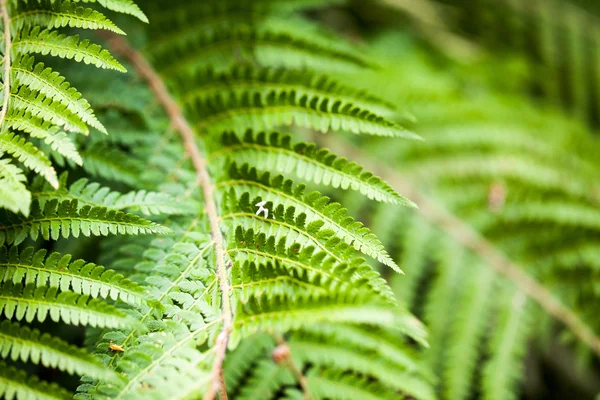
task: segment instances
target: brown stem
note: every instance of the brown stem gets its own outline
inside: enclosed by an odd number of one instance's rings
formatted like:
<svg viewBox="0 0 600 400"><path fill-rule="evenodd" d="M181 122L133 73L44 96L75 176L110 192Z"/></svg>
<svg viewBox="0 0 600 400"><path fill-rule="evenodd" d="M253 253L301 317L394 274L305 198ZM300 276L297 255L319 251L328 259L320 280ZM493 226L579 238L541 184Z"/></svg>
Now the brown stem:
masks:
<svg viewBox="0 0 600 400"><path fill-rule="evenodd" d="M349 145L343 146L327 138L324 143L330 147L346 147L346 149L340 149L344 154L351 155L353 159L361 162L368 170L378 174L389 183L400 193L415 202L424 218L443 229L453 239L476 254L497 272L503 275L518 287L520 291L532 299L551 316L562 323L569 329L584 343L600 357L600 338L580 318L553 296L551 292L524 271L521 267L511 260L493 244L487 240L471 227L415 188L412 183L402 177L391 168L370 163L368 155L361 152L357 147Z"/></svg>
<svg viewBox="0 0 600 400"><path fill-rule="evenodd" d="M276 339L278 343L278 348L284 348L282 360L278 360L286 366L295 377L299 384L302 389L303 393L304 400L312 400L312 399L308 385L308 381L301 371L294 363L291 355L291 351L289 345L281 335L277 335Z"/></svg>
<svg viewBox="0 0 600 400"><path fill-rule="evenodd" d="M103 36L107 38L110 46L115 52L128 59L133 65L141 77L146 80L152 91L167 113L174 128L179 132L187 152L195 168L198 182L202 189L205 203L205 209L209 219L210 230L215 247L218 277L222 294L222 305L223 327L216 340L215 349L216 353L211 374L211 382L208 392L204 395L204 400L210 400L214 399L218 391L225 392L224 384L221 380L222 367L233 322L233 316L229 297L230 285L227 276L224 241L219 225L219 218L214 197L214 186L211 181L205 158L202 156L196 143L193 129L184 117L180 107L171 96L164 82L141 53L136 50L123 38L106 32Z"/></svg>
<svg viewBox="0 0 600 400"><path fill-rule="evenodd" d="M11 93L10 81L11 61L11 48L12 46L10 24L10 18L8 14L7 4L7 0L0 0L0 14L1 14L4 26L4 37L5 45L4 64L3 89L4 93L2 109L0 112L0 132L3 126L8 109L10 95Z"/></svg>

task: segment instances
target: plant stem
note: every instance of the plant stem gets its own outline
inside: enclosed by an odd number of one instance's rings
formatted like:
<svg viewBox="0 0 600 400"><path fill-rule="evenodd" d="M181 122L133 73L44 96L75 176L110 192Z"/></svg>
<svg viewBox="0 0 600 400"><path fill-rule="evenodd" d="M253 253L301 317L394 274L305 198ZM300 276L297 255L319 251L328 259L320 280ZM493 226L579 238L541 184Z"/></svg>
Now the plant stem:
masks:
<svg viewBox="0 0 600 400"><path fill-rule="evenodd" d="M211 374L211 382L208 392L204 395L204 400L213 400L218 392L227 393L221 380L222 368L233 323L233 316L229 296L230 288L225 261L225 253L224 240L219 225L219 218L214 197L214 188L209 175L206 160L201 154L195 140L195 134L191 126L184 117L180 107L172 97L162 79L153 69L145 57L122 38L112 34L105 34L109 41L112 49L131 62L141 77L146 80L152 91L167 113L174 128L179 132L187 152L195 168L198 182L202 189L205 203L205 209L208 216L211 234L215 248L217 267L217 274L222 294L222 307L223 327L216 340L215 348L216 352Z"/></svg>
<svg viewBox="0 0 600 400"><path fill-rule="evenodd" d="M4 36L5 46L3 64L4 62L3 89L4 94L3 99L2 109L0 112L0 133L2 130L7 113L11 91L10 82L11 60L11 49L12 45L10 25L10 18L8 14L7 0L0 0L0 14L1 14L4 26Z"/></svg>

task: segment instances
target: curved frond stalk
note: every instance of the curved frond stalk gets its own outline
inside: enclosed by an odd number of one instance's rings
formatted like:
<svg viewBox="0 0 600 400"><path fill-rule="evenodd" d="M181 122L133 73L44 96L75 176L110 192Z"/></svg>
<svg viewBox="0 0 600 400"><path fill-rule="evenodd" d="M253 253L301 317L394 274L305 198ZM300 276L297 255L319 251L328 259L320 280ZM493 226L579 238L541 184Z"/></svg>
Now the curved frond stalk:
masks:
<svg viewBox="0 0 600 400"><path fill-rule="evenodd" d="M35 240L40 236L46 240L55 240L61 237L67 238L71 236L78 238L81 233L85 236L105 236L119 234L132 235L158 233L168 233L169 229L135 215L129 214L103 207L96 207L84 206L79 208L77 200L59 202L55 200L47 202L42 210L37 201L33 202L31 214L26 218L3 212L3 225L0 225L0 244L21 244L28 236Z"/></svg>
<svg viewBox="0 0 600 400"><path fill-rule="evenodd" d="M0 245L0 281L5 282L11 281L16 284L24 280L26 284L33 283L37 287L51 287L60 288L61 292L71 291L75 293L87 295L93 298L110 298L114 300L120 299L128 304L141 305L145 303L145 292L142 287L112 270L108 270L101 266L81 260L71 261L71 255L62 255L56 252L47 256L47 250L34 251L33 247L24 248L20 250L16 247L7 248Z"/></svg>
<svg viewBox="0 0 600 400"><path fill-rule="evenodd" d="M0 355L14 361L31 362L35 364L40 364L48 368L57 368L70 374L87 375L96 378L113 381L117 378L114 371L106 369L103 364L85 351L62 340L45 333L43 334L38 330L7 321L3 321L0 325Z"/></svg>
<svg viewBox="0 0 600 400"><path fill-rule="evenodd" d="M10 80L11 65L12 61L11 56L13 43L10 22L7 0L0 0L0 12L2 19L4 30L3 39L2 41L4 45L3 70L3 87L2 92L3 96L2 107L0 111L0 132L4 132L4 124L5 118L8 112L10 95L11 97L12 88Z"/></svg>
<svg viewBox="0 0 600 400"><path fill-rule="evenodd" d="M43 30L37 26L28 31L20 31L12 43L12 48L19 53L26 54L36 53L44 55L50 55L62 58L73 59L78 62L82 62L93 65L99 68L112 69L122 72L126 72L125 68L105 50L99 45L90 43L88 39L80 41L78 35L70 36L46 29Z"/></svg>
<svg viewBox="0 0 600 400"><path fill-rule="evenodd" d="M68 400L72 398L72 394L59 386L55 383L48 383L44 381L40 381L35 375L31 375L24 371L8 365L4 362L0 360L0 391L7 400L21 400L25 399L48 400Z"/></svg>
<svg viewBox="0 0 600 400"><path fill-rule="evenodd" d="M230 301L230 284L228 276L225 255L225 242L219 224L219 216L214 195L214 190L206 161L202 155L195 140L195 134L192 128L184 117L182 112L178 105L172 97L164 83L152 68L143 56L130 47L128 43L123 40L119 41L113 40L112 44L117 47L118 51L127 55L140 74L150 85L154 93L168 114L180 135L186 149L190 157L196 173L196 177L203 191L206 213L208 217L211 235L214 242L216 262L217 266L216 271L221 291L222 323L222 329L216 339L215 352L209 389L204 396L208 400L213 399L221 384L222 367L233 324L233 313Z"/></svg>
<svg viewBox="0 0 600 400"><path fill-rule="evenodd" d="M372 173L364 170L363 167L314 144L301 142L293 144L290 136L273 133L269 134L262 132L255 134L249 129L241 140L235 133L225 133L222 137L223 148L213 152L211 158L229 157L234 160L236 165L242 166L246 163L261 171L275 171L286 176L295 175L304 180L337 188L355 190L372 199L397 204L414 207L414 204L399 194L386 182Z"/></svg>
<svg viewBox="0 0 600 400"><path fill-rule="evenodd" d="M0 311L9 319L24 320L28 322L35 320L42 322L49 316L52 321L57 322L61 321L68 324L77 325L89 325L93 327L125 328L137 325L136 321L113 306L96 299L91 299L87 296L69 292L58 293L57 288L48 288L42 287L36 288L34 284L23 285L19 284L14 285L10 280L2 285L0 293Z"/></svg>
<svg viewBox="0 0 600 400"><path fill-rule="evenodd" d="M126 34L105 16L101 13L91 8L86 8L76 5L77 0L70 1L68 0L42 0L21 5L16 14L11 17L11 26L14 31L20 31L24 29L39 26L50 29L66 27L96 30L107 30L119 34Z"/></svg>

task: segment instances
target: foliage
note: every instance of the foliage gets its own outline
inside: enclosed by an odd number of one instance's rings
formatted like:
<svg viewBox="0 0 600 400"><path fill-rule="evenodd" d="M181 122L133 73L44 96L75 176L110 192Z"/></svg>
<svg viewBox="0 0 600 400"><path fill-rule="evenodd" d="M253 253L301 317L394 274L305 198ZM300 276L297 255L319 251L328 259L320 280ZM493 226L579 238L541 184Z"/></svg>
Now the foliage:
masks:
<svg viewBox="0 0 600 400"><path fill-rule="evenodd" d="M517 83L535 78L511 59L502 63L491 53L472 61L451 59L406 33L369 30L369 19L398 22L398 15L387 12L395 0L346 5L344 1L286 0L170 1L148 0L137 6L130 0L0 0L4 34L0 46L4 53L0 143L0 392L5 398L152 399L223 398L248 399L518 399L524 385L524 362L559 346L596 376L598 275L599 202L597 142L590 134L589 113L577 120L534 104L516 84L496 82L500 72ZM457 7L460 2L419 0L428 5L407 13L414 21L437 7ZM71 326L82 326L85 344L74 346ZM69 375L57 383L47 377L48 368ZM600 390L592 384L581 386L586 396ZM489 6L489 10L505 14L508 6ZM473 14L485 21L483 7Z"/></svg>

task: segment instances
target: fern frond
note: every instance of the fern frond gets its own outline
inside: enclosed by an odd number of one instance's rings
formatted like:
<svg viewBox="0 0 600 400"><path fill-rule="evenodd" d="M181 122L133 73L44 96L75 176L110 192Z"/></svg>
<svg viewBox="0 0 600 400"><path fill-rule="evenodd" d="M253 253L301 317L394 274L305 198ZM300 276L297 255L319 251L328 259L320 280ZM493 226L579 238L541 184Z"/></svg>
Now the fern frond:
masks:
<svg viewBox="0 0 600 400"><path fill-rule="evenodd" d="M1 245L0 250L0 281L4 282L11 281L16 284L25 279L25 284L34 283L37 288L46 286L58 288L63 292L70 291L75 293L87 295L93 298L101 297L115 300L120 299L125 302L135 305L145 304L144 290L138 285L112 270L107 270L101 266L81 260L71 261L71 256L55 252L46 257L46 250L39 250L35 253L34 248L30 247L20 250L16 247L7 248Z"/></svg>
<svg viewBox="0 0 600 400"><path fill-rule="evenodd" d="M257 60L266 65L295 67L300 68L309 66L318 70L330 70L336 67L343 70L373 67L373 63L368 59L347 48L342 48L320 38L311 37L309 41L305 37L288 32L270 28L264 24L264 29L241 25L230 29L215 29L211 34L197 28L191 35L186 35L172 42L172 46L159 49L151 55L155 65L167 75L172 77L181 74L187 74L212 66L218 70L226 70L241 60L246 63ZM181 25L164 26L165 31L177 32ZM202 49L203 58L193 52ZM175 58L178 63L172 63Z"/></svg>
<svg viewBox="0 0 600 400"><path fill-rule="evenodd" d="M69 130L87 135L89 132L87 125L80 120L76 115L69 111L65 105L54 101L42 93L30 90L25 86L21 86L17 89L15 85L11 94L9 105L15 110L14 116L21 114L29 114L42 120L63 128L65 130Z"/></svg>
<svg viewBox="0 0 600 400"><path fill-rule="evenodd" d="M131 15L137 18L143 22L148 23L148 19L138 6L135 4L133 0L73 0L76 1L83 1L96 2L108 9L114 11L125 14ZM51 0L52 2L57 1L55 0Z"/></svg>
<svg viewBox="0 0 600 400"><path fill-rule="evenodd" d="M352 373L331 371L324 369L319 370L313 369L307 378L311 394L317 398L333 398L341 400L353 400L357 399L366 400L392 400L398 398L398 394L392 390L387 388L383 388L377 383L372 382L369 378L360 376Z"/></svg>
<svg viewBox="0 0 600 400"><path fill-rule="evenodd" d="M131 235L157 233L168 233L168 229L140 217L104 207L96 207L84 206L79 208L77 200L59 202L55 200L47 202L42 210L37 201L33 201L31 215L26 218L4 212L3 223L0 227L0 244L19 244L29 236L34 240L40 236L47 240L56 240L61 236L65 238L70 236L79 237L80 233L86 236L107 236L111 234L124 234Z"/></svg>
<svg viewBox="0 0 600 400"><path fill-rule="evenodd" d="M4 362L0 360L0 393L3 393L6 400L67 400L72 398L72 394L62 388L55 383L48 383L44 381L40 381L35 375L31 375L24 371L8 365Z"/></svg>
<svg viewBox="0 0 600 400"><path fill-rule="evenodd" d="M0 149L9 154L21 162L28 168L43 176L53 187L58 188L58 181L55 170L52 166L51 162L46 158L45 154L35 147L32 143L28 142L23 138L11 132L7 132L0 134Z"/></svg>
<svg viewBox="0 0 600 400"><path fill-rule="evenodd" d="M284 297L263 302L259 300L249 302L239 309L235 324L236 329L243 338L259 331L273 333L298 329L305 325L327 322L346 323L360 323L392 327L400 332L403 332L418 341L423 342L426 334L423 326L416 318L404 311L383 305L373 304L372 299L345 297L318 299L314 298L309 301L288 302Z"/></svg>
<svg viewBox="0 0 600 400"><path fill-rule="evenodd" d="M29 284L25 286L8 281L3 284L0 294L0 312L10 319L14 318L18 321L24 320L28 322L35 320L42 322L49 316L52 321L57 322L61 321L68 324L77 325L89 325L95 327L123 328L135 325L135 321L113 306L96 299L90 300L89 296L68 292L58 293L58 288L48 288L42 287L36 288L34 284Z"/></svg>
<svg viewBox="0 0 600 400"><path fill-rule="evenodd" d="M33 1L21 7L16 14L11 17L11 28L16 31L20 31L28 27L40 26L49 29L67 27L97 30L103 29L120 34L126 34L105 16L101 13L95 10L78 6L74 4L77 0L72 1L66 0L42 0L40 1Z"/></svg>
<svg viewBox="0 0 600 400"><path fill-rule="evenodd" d="M0 208L5 208L15 213L21 213L26 216L29 215L29 210L31 202L31 195L25 185L26 179L21 169L11 164L9 159L0 159Z"/></svg>
<svg viewBox="0 0 600 400"><path fill-rule="evenodd" d="M364 171L362 166L334 154L325 149L319 149L316 145L302 142L293 144L290 136L273 133L268 135L262 132L255 135L250 131L246 131L243 139L232 133L224 134L222 138L223 148L212 153L212 158L230 156L240 168L246 163L261 171L275 171L285 176L293 174L303 180L338 188L356 190L371 199L414 207L414 204L400 195L388 184L380 178L367 171Z"/></svg>
<svg viewBox="0 0 600 400"><path fill-rule="evenodd" d="M267 91L242 91L238 97L225 91L221 91L205 98L195 98L187 107L188 112L193 120L198 121L194 127L214 134L229 130L242 134L249 129L256 131L271 130L283 125L296 125L326 133L332 130L341 130L361 134L419 139L417 135L406 130L398 124L370 111L359 107L349 102L345 102L329 97L310 96L299 93L295 90Z"/></svg>
<svg viewBox="0 0 600 400"><path fill-rule="evenodd" d="M11 68L13 75L13 81L26 86L32 90L43 94L47 97L66 106L66 109L78 117L85 123L95 128L104 133L108 132L98 120L94 114L89 104L76 89L70 86L63 76L41 63L35 63L34 57L29 57L25 56L14 62Z"/></svg>
<svg viewBox="0 0 600 400"><path fill-rule="evenodd" d="M309 70L297 70L289 68L261 68L235 65L231 70L219 73L210 68L190 75L180 75L174 78L173 89L176 93L182 93L181 100L183 104L192 105L197 101L207 101L220 93L227 93L230 97L241 98L245 93L259 91L265 93L272 93L277 98L289 95L293 92L298 99L305 97L309 99L319 98L326 99L329 104L339 103L342 109L347 103L362 110L369 110L383 116L391 116L396 110L396 106L365 91L355 89L341 84L325 75L319 75Z"/></svg>
<svg viewBox="0 0 600 400"><path fill-rule="evenodd" d="M14 39L13 44L13 50L23 54L31 54L35 53L39 54L56 56L62 58L73 59L78 62L94 65L99 68L112 69L122 72L126 72L126 69L104 49L99 45L90 43L88 39L80 40L78 35L70 36L46 29L42 30L38 25L30 30L24 30L19 32Z"/></svg>
<svg viewBox="0 0 600 400"><path fill-rule="evenodd" d="M38 330L7 321L3 321L0 325L0 355L14 361L31 362L35 364L40 364L48 368L55 368L72 374L85 375L110 381L115 380L116 376L114 372L105 368L101 363L88 353L58 338L53 337L46 333L43 334Z"/></svg>
<svg viewBox="0 0 600 400"><path fill-rule="evenodd" d="M406 372L392 364L376 361L370 356L354 350L340 347L335 347L330 344L297 335L290 342L293 354L304 363L311 364L318 367L325 367L334 368L339 371L349 370L372 377L380 381L390 391L400 391L418 399L431 400L436 398L429 384L416 374Z"/></svg>
<svg viewBox="0 0 600 400"><path fill-rule="evenodd" d="M54 200L62 201L67 200L77 200L79 207L86 205L103 207L123 211L138 211L146 215L156 215L189 214L192 209L191 204L179 202L176 198L164 193L141 190L129 192L123 194L94 182L90 183L88 179L82 178L68 185L68 176L65 172L59 179L60 185L58 190L54 190L46 185L34 182L32 186L32 192L42 208L47 201Z"/></svg>
<svg viewBox="0 0 600 400"><path fill-rule="evenodd" d="M18 111L13 109L6 115L5 122L8 129L21 130L29 134L33 137L42 139L54 150L63 156L75 162L76 164L81 165L82 161L81 157L78 152L74 143L68 136L57 127L52 125L52 123L32 115L30 111L24 110Z"/></svg>
<svg viewBox="0 0 600 400"><path fill-rule="evenodd" d="M268 237L263 233L256 235L253 229L245 230L238 225L235 232L236 242L231 244L228 252L237 261L243 262L247 260L256 264L245 265L239 272L242 281L247 281L248 276L244 277L244 271L251 276L254 269L260 272L263 264L271 262L288 270L308 283L315 283L333 293L374 294L394 303L393 295L382 278L360 258L339 259L334 253L343 253L343 245L341 249L326 245L324 251L316 250L314 246L308 245L303 246L293 241L291 246L285 245L288 238L284 236L277 239L273 236Z"/></svg>
<svg viewBox="0 0 600 400"><path fill-rule="evenodd" d="M254 367L241 391L236 398L243 400L247 400L272 398L281 387L287 385L291 385L295 383L295 379L289 369L282 365L275 363L272 359L262 360Z"/></svg>
<svg viewBox="0 0 600 400"><path fill-rule="evenodd" d="M323 229L332 230L349 245L353 246L356 250L372 257L398 271L398 267L387 253L377 237L359 222L354 220L339 203L331 202L329 198L315 191L305 194L303 185L294 187L291 180L284 180L280 174L271 179L268 172L263 174L259 177L254 169L249 170L243 166L239 169L232 165L229 176L233 179L220 182L218 186L225 189L230 188L229 198L232 200L247 193L247 197L268 199L275 196L289 205L288 210L297 215L305 214L307 225L321 220ZM244 212L249 213L254 210L246 208Z"/></svg>
<svg viewBox="0 0 600 400"><path fill-rule="evenodd" d="M517 293L513 291L511 296L505 296L509 306L504 308L499 316L498 327L489 343L489 358L484 367L482 381L483 394L482 398L487 400L516 399L515 387L522 378L521 369L521 360L526 350L527 333L530 328L527 320L530 313L526 297L521 293Z"/></svg>

